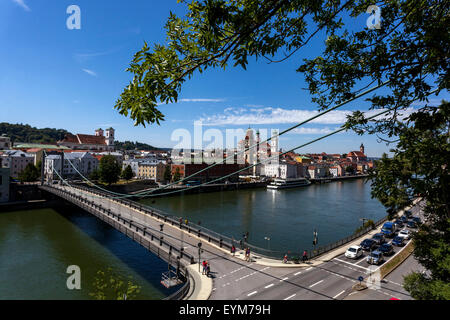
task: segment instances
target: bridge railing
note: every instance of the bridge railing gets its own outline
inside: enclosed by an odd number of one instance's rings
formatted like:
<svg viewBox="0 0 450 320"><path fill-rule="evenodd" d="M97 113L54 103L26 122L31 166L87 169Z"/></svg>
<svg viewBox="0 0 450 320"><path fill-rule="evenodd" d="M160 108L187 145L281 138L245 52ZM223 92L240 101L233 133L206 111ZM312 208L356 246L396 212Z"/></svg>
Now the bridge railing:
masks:
<svg viewBox="0 0 450 320"><path fill-rule="evenodd" d="M142 224L123 217L100 205L83 197L63 189L51 187L44 187L44 189L49 188L51 192L58 195L67 200L77 201L80 206L97 216L97 212L104 214L100 218L105 221L104 216L105 214L109 219L107 222L129 237L134 239L133 236L134 231L138 234L142 234L144 238L147 237L151 239L146 244L151 251L156 251L157 255L169 262L173 254L177 255L182 259L187 260L188 264L192 264L195 260L193 256L185 252L180 248L169 243L156 233L152 232L151 229L146 227ZM165 247L168 249L168 253L162 250L154 248L154 244L152 245L150 241L154 241L155 240L159 241L160 247ZM178 259L172 258L173 264ZM92 209L96 210L96 212L92 212ZM119 222L119 225L114 224ZM142 242L140 244L145 246Z"/></svg>
<svg viewBox="0 0 450 320"><path fill-rule="evenodd" d="M181 217L171 215L158 209L154 208L126 198L115 198L106 192L100 190L87 187L83 185L73 185L71 186L100 196L107 197L114 201L146 213L163 221L195 235L201 239L205 240L208 242L230 251L233 245L235 246L237 250L249 247L252 254L256 254L262 257L282 259L285 253L284 252L265 249L257 246L251 245L250 243L235 239L216 232L205 227L199 225L190 221L186 224Z"/></svg>
<svg viewBox="0 0 450 320"><path fill-rule="evenodd" d="M387 216L375 222L374 226L371 226L364 229L357 233L355 233L347 237L341 239L335 242L328 244L324 246L320 246L316 249L311 251L308 256L311 259L323 254L343 245L352 241L366 234L386 221L387 221L388 217Z"/></svg>
<svg viewBox="0 0 450 320"><path fill-rule="evenodd" d="M187 224L180 220L180 217L174 216L157 209L137 202L129 199L119 198L111 198L111 195L106 192L79 185L72 185L73 187L105 197L109 197L113 201L115 201L136 209L158 218L187 232L227 250L231 250L233 244L237 250L249 247L253 255L274 259L282 259L287 252L277 251L265 249L242 241L242 239L237 240L223 235L197 224L190 222ZM313 250L310 250L308 254L309 259L314 258L352 241L357 238L371 231L373 227L369 227L361 231L324 246L320 246ZM387 216L375 222L375 228L387 220Z"/></svg>

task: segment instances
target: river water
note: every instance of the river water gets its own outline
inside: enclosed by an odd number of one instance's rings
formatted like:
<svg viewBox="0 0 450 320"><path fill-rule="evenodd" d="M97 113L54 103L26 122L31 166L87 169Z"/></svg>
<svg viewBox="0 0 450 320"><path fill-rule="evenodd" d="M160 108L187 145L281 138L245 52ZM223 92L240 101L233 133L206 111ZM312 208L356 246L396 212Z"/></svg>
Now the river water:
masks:
<svg viewBox="0 0 450 320"><path fill-rule="evenodd" d="M146 199L142 202L177 216L181 216L195 223L201 222L201 226L205 227L227 236L239 240L245 232L249 232L249 243L265 249L285 252L289 251L293 253L311 249L314 229L318 231L318 245L325 245L341 239L350 235L362 224L362 218L371 219L376 221L386 216L386 211L379 201L370 197L370 182L366 183L364 178L323 184L313 184L306 187L278 190L267 190L263 188L232 191L217 193L204 193L162 198Z"/></svg>
<svg viewBox="0 0 450 320"><path fill-rule="evenodd" d="M172 293L174 289L166 289L160 283L162 272L167 271L167 264L127 237L92 215L76 207L65 206L55 209L41 209L0 213L0 299L93 299L88 293L93 292L93 283L97 271L111 268L113 272L125 278L131 277L132 282L141 286L141 291L135 299L161 299ZM69 290L65 284L70 274L66 273L68 265L78 265L81 271L81 290Z"/></svg>

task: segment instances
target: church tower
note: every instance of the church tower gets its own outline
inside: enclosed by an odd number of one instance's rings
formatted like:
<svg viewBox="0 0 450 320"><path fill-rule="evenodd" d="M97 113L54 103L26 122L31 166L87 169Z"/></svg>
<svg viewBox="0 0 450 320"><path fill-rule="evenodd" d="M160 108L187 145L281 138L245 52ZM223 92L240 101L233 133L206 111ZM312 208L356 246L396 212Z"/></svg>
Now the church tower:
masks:
<svg viewBox="0 0 450 320"><path fill-rule="evenodd" d="M105 138L105 140L107 145L110 146L114 146L114 132L115 132L113 128L111 127L105 130L106 135Z"/></svg>

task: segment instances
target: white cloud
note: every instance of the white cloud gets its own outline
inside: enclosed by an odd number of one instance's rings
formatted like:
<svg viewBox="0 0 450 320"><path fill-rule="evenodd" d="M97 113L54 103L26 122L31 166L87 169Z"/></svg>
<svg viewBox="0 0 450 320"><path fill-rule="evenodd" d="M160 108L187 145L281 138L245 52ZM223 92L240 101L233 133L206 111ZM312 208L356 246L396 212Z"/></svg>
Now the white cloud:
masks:
<svg viewBox="0 0 450 320"><path fill-rule="evenodd" d="M316 127L310 128L304 127L300 127L292 130L290 133L306 135L304 134L312 134L310 135L319 134L328 134L339 129L340 128L331 129L327 127L323 128L314 128Z"/></svg>
<svg viewBox="0 0 450 320"><path fill-rule="evenodd" d="M230 125L267 124L281 124L298 123L318 114L318 111L295 109L288 109L267 107L265 108L253 108L249 109L239 108L226 108L223 114L218 114L210 116L205 116L201 119L205 125ZM343 124L346 120L346 116L351 113L351 111L345 110L334 110L325 115L311 121L310 123L325 124Z"/></svg>
<svg viewBox="0 0 450 320"><path fill-rule="evenodd" d="M87 69L83 69L81 70L87 73L92 76L97 76L97 75L94 71Z"/></svg>
<svg viewBox="0 0 450 320"><path fill-rule="evenodd" d="M222 114L216 114L209 116L204 116L200 119L204 125L210 126L231 125L260 125L283 124L294 124L302 122L318 114L320 112L315 110L293 109L275 108L269 107L244 109L246 108L235 108L229 107L224 110ZM313 124L336 125L345 123L347 119L347 115L351 115L353 111L347 110L333 110L307 123ZM409 108L401 112L398 118L401 121L416 110L413 108ZM366 118L380 112L380 110L371 110L366 112Z"/></svg>
<svg viewBox="0 0 450 320"><path fill-rule="evenodd" d="M24 0L13 0L14 4L15 3L21 7L25 10L27 11L31 11L30 7L27 7L29 6L25 4Z"/></svg>
<svg viewBox="0 0 450 320"><path fill-rule="evenodd" d="M225 99L219 98L215 99L205 98L182 98L184 99L180 99L175 103L185 102L195 102L193 103L200 102L213 102L211 103L223 102L227 100ZM171 102L168 103L162 102L156 104L158 105L162 105L171 104ZM174 103L176 102L172 102Z"/></svg>

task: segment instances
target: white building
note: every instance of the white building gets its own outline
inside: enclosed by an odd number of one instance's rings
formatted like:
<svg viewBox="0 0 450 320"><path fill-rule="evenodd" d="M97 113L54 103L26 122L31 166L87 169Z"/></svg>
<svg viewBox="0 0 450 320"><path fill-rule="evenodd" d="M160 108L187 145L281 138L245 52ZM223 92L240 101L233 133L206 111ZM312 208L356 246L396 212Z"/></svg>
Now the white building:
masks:
<svg viewBox="0 0 450 320"><path fill-rule="evenodd" d="M87 178L91 172L97 169L99 161L93 156L89 153L85 152L74 152L70 153L64 153L64 164L62 172L62 178L75 178L82 179L77 172L77 170ZM56 170L61 176L61 155L49 155L45 157L44 174L47 180L58 179L58 175L53 171Z"/></svg>
<svg viewBox="0 0 450 320"><path fill-rule="evenodd" d="M289 178L296 178L300 177L298 165L293 163L287 162L281 162L279 163L275 163L265 164L263 167L262 171L262 175L265 175L266 177L286 179Z"/></svg>
<svg viewBox="0 0 450 320"><path fill-rule="evenodd" d="M35 160L34 156L19 150L4 150L0 152L0 157L2 158L1 163L2 168L10 168L10 176L14 178L18 178L20 173L24 170L26 166L30 163L34 164L34 160Z"/></svg>

